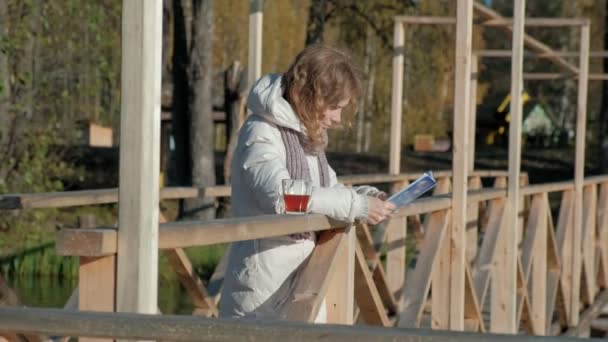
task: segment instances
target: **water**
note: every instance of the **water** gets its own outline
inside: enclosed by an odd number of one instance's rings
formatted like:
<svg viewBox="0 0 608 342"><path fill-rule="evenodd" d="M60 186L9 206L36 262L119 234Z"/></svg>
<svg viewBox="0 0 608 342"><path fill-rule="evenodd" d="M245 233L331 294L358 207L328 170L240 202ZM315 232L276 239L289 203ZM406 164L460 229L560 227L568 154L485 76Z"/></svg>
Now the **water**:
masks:
<svg viewBox="0 0 608 342"><path fill-rule="evenodd" d="M40 307L63 308L72 293L76 288L78 284L78 279L74 277L40 276L27 275L22 275L9 278L6 278L8 284L17 294L22 303L26 306L31 307ZM192 313L193 307L191 300L186 292L176 279L161 279L159 281L159 293L158 306L163 314L181 314L188 315Z"/></svg>

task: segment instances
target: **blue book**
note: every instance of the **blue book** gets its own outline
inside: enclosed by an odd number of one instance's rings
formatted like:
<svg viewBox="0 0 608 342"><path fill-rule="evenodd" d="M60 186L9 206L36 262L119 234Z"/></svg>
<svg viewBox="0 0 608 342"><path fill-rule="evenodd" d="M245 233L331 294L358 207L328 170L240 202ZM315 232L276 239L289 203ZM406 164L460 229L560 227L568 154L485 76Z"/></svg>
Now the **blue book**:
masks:
<svg viewBox="0 0 608 342"><path fill-rule="evenodd" d="M429 172L425 173L415 181L403 189L389 197L388 201L392 202L398 209L408 204L428 191L432 189L436 186L436 180L434 179L431 171L427 171Z"/></svg>

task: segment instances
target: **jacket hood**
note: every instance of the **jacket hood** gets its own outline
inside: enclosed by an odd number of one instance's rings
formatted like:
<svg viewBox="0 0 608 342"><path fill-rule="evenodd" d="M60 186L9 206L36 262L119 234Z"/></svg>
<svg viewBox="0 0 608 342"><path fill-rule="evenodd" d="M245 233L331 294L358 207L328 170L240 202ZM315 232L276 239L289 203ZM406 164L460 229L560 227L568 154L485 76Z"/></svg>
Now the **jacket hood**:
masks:
<svg viewBox="0 0 608 342"><path fill-rule="evenodd" d="M254 83L247 99L247 106L252 113L263 118L268 121L280 126L286 127L301 132L305 132L305 129L289 103L283 96L284 90L282 86L282 76L278 74L269 74L264 76Z"/></svg>

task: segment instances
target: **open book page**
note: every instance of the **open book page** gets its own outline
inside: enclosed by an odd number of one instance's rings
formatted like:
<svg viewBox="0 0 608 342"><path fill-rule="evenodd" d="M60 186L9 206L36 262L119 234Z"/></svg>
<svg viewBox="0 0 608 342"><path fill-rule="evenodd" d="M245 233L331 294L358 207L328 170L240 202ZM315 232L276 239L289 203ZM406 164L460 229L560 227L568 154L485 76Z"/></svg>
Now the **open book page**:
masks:
<svg viewBox="0 0 608 342"><path fill-rule="evenodd" d="M388 201L392 202L398 209L408 204L420 196L436 186L436 181L433 177L432 172L428 171L430 172L425 173L415 181L403 189L389 197Z"/></svg>

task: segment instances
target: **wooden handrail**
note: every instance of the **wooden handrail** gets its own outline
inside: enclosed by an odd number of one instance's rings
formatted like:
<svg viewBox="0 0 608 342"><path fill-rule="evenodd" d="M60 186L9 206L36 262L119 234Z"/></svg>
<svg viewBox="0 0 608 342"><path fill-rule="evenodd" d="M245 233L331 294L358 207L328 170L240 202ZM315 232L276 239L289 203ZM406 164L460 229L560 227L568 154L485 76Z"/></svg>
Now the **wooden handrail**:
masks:
<svg viewBox="0 0 608 342"><path fill-rule="evenodd" d="M207 221L184 221L163 223L159 225L159 247L163 249L192 247L279 236L295 233L314 231L345 227L346 223L330 219L323 215L317 214L310 214L301 216L281 215L269 215L211 220ZM103 227L98 229L64 229L59 232L56 245L57 253L61 255L75 255L92 257L110 255L116 253L116 227ZM395 214L395 218L422 214L450 208L452 204L451 194L446 194L421 198L402 208ZM506 196L506 188L488 188L469 191L468 199L469 203L486 201ZM538 193L571 189L572 185L568 182L560 182L524 187L521 193L526 195Z"/></svg>
<svg viewBox="0 0 608 342"><path fill-rule="evenodd" d="M329 219L325 215L315 214L297 216L287 215L270 215L202 221L185 221L164 223L159 225L159 248L164 249L211 245L239 241L287 235L294 233L317 231L345 227L346 223ZM117 235L116 226L98 229L65 229L60 231L57 237L56 248L58 255L101 256L115 254L117 250Z"/></svg>
<svg viewBox="0 0 608 342"><path fill-rule="evenodd" d="M107 189L87 190L41 193L12 194L0 195L0 209L56 208L78 206L117 203L118 199L118 188ZM231 197L231 186L218 185L199 189L192 187L167 187L160 189L159 199L181 199L198 197L201 192L204 197ZM414 180L423 174L419 173L406 173L397 175L379 174L372 174L345 176L339 178L339 181L345 184L368 184L387 183L406 180ZM474 171L471 176L490 177L506 176L506 171L488 170ZM450 176L451 171L439 171L434 174L438 177Z"/></svg>
<svg viewBox="0 0 608 342"><path fill-rule="evenodd" d="M253 339L263 341L304 341L323 340L357 342L372 341L399 341L410 342L419 341L424 342L443 341L464 342L469 341L490 342L513 341L552 341L555 337L547 337L466 333L453 331L436 331L424 329L404 329L322 324L307 324L298 322L220 319L214 319L191 316L138 314L132 313L109 313L55 309L0 307L0 332L27 332L57 336L77 336L137 340L206 341L237 341ZM560 338L560 341L579 341L573 338Z"/></svg>

